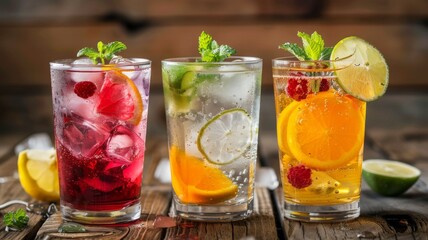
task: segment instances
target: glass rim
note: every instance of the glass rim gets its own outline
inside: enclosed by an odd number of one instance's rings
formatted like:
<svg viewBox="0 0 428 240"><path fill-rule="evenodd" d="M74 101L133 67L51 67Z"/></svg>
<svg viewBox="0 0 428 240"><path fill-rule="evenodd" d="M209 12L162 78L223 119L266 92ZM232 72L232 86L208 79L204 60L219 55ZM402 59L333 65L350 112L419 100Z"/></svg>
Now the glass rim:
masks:
<svg viewBox="0 0 428 240"><path fill-rule="evenodd" d="M165 63L173 65L204 65L215 66L234 65L251 64L255 64L259 63L263 61L261 58L249 56L232 56L227 58L226 57L225 61L219 62L208 62L196 61L201 59L201 57L186 57L168 58L161 61L163 63Z"/></svg>
<svg viewBox="0 0 428 240"><path fill-rule="evenodd" d="M272 68L290 69L300 71L321 72L334 71L344 69L352 65L353 61L354 53L350 54L350 55L332 60L299 60L294 56L289 56L276 58L272 59ZM325 66L323 67L318 67L312 68L312 66Z"/></svg>
<svg viewBox="0 0 428 240"><path fill-rule="evenodd" d="M78 63L74 63L72 62L80 58L75 58L77 59L62 59L50 61L50 67L54 69L75 68L84 68L97 69L101 69L105 67L122 67L139 66L150 65L151 61L147 59L143 58L125 58L134 62L130 63L110 64L100 64L94 65L96 64Z"/></svg>

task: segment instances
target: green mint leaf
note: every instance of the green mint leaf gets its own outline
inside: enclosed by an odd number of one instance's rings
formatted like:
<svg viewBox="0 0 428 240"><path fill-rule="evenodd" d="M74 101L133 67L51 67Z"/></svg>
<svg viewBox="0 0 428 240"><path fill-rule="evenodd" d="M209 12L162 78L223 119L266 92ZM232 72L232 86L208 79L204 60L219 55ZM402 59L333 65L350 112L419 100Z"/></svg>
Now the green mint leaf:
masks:
<svg viewBox="0 0 428 240"><path fill-rule="evenodd" d="M218 53L217 56L218 56L217 61L219 62L223 61L227 58L236 53L236 50L227 45L221 45L220 47L215 50L218 50L214 53Z"/></svg>
<svg viewBox="0 0 428 240"><path fill-rule="evenodd" d="M126 45L121 42L117 41L116 41L108 43L105 47L105 54L112 57L110 59L117 53L119 52L127 49Z"/></svg>
<svg viewBox="0 0 428 240"><path fill-rule="evenodd" d="M9 212L3 216L3 221L6 226L15 230L21 230L27 226L29 219L28 215L27 215L25 210L21 209L17 209L19 210Z"/></svg>
<svg viewBox="0 0 428 240"><path fill-rule="evenodd" d="M220 45L208 34L203 31L199 37L199 45L198 50L201 55L201 60L204 62L219 62L223 61L227 58L234 54L236 54L236 50L226 45Z"/></svg>
<svg viewBox="0 0 428 240"><path fill-rule="evenodd" d="M211 50L211 45L213 40L211 36L203 31L199 37L199 45L198 50L201 55L203 55L206 50Z"/></svg>
<svg viewBox="0 0 428 240"><path fill-rule="evenodd" d="M319 59L320 60L329 60L332 52L333 50L333 48L331 47L326 47L328 48L324 48L321 53L321 55Z"/></svg>
<svg viewBox="0 0 428 240"><path fill-rule="evenodd" d="M280 49L283 49L289 52L295 56L300 60L302 61L306 60L310 60L309 59L304 50L296 44L294 42L293 44L288 42L279 46Z"/></svg>
<svg viewBox="0 0 428 240"><path fill-rule="evenodd" d="M297 36L298 35L301 39L302 37L303 47L308 57L312 60L319 60L321 53L324 48L324 41L321 36L316 32L315 32L310 35L307 34L302 32L298 32Z"/></svg>
<svg viewBox="0 0 428 240"><path fill-rule="evenodd" d="M98 64L98 60L100 60L102 64L104 64L112 59L115 55L117 53L126 49L127 49L126 45L121 42L117 41L111 42L107 44L105 44L101 41L100 40L97 44L97 50L96 50L92 48L85 47L79 50L77 54L77 57L86 56L92 60L94 64Z"/></svg>

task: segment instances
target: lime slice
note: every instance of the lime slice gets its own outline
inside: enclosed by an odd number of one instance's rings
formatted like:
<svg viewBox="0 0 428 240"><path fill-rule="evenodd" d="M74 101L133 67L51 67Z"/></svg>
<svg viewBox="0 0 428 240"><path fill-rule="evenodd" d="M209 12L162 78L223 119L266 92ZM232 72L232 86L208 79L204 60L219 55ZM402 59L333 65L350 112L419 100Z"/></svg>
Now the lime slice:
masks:
<svg viewBox="0 0 428 240"><path fill-rule="evenodd" d="M411 187L418 179L421 173L419 169L404 163L396 161L385 160L377 159L371 160L364 160L362 167L363 169L362 174L365 181L370 186L372 190L382 195L389 196L395 196L399 195L403 193Z"/></svg>
<svg viewBox="0 0 428 240"><path fill-rule="evenodd" d="M340 87L347 93L363 101L371 101L375 100L384 94L387 88L389 75L388 67L385 60L380 52L375 48L365 41L357 37L352 36L339 41L334 48L331 55L331 60L345 58L353 54L353 57L349 58L346 60L333 62L334 67L342 70L337 70L336 73ZM351 60L353 60L352 64L348 67L343 68L345 65L349 65Z"/></svg>
<svg viewBox="0 0 428 240"><path fill-rule="evenodd" d="M244 153L250 145L252 136L251 123L251 119L248 113L243 109L238 108L226 110L220 113L207 122L200 130L197 141L198 148L207 160L212 163L221 165L230 163L236 159Z"/></svg>

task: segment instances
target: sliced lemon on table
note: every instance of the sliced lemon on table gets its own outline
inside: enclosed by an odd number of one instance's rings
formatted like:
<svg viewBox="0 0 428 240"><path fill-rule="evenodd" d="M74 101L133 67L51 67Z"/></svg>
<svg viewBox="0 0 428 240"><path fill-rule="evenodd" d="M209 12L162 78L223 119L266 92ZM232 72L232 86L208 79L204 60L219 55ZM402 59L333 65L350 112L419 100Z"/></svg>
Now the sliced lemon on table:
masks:
<svg viewBox="0 0 428 240"><path fill-rule="evenodd" d="M408 190L419 178L421 174L420 170L410 165L401 162L379 159L372 159L363 161L362 169L363 167L362 175L364 179L371 189L376 192L382 195L387 196L396 196L401 194Z"/></svg>
<svg viewBox="0 0 428 240"><path fill-rule="evenodd" d="M57 167L56 153L54 149L46 150L31 149L29 150L25 150L20 153L18 159L18 172L21 185L25 191L31 196L36 199L49 202L58 201L60 197L59 190L58 170Z"/></svg>
<svg viewBox="0 0 428 240"><path fill-rule="evenodd" d="M323 170L338 168L347 165L351 160L355 159L362 147L364 138L364 116L362 108L366 106L359 101L350 97L338 95L332 92L322 92L301 101L291 114L288 121L287 130L287 143L293 156L307 166L313 168Z"/></svg>
<svg viewBox="0 0 428 240"><path fill-rule="evenodd" d="M175 193L182 202L198 204L212 204L221 202L232 198L236 196L238 187L219 169L205 164L203 160L187 154L176 146L172 146L169 153L171 166L172 178L172 183Z"/></svg>
<svg viewBox="0 0 428 240"><path fill-rule="evenodd" d="M223 111L207 122L201 129L198 136L197 141L198 148L205 158L211 163L220 165L227 164L232 162L243 154L251 144L252 136L252 122L250 116L244 109L237 108Z"/></svg>
<svg viewBox="0 0 428 240"><path fill-rule="evenodd" d="M347 93L363 101L374 101L385 93L388 85L389 77L389 72L387 64L381 53L371 45L365 41L355 36L351 36L340 41L335 45L331 55L331 60L346 58L345 60L337 61L333 61L334 68L341 69L336 71L337 81L341 88ZM348 56L353 55L352 58Z"/></svg>

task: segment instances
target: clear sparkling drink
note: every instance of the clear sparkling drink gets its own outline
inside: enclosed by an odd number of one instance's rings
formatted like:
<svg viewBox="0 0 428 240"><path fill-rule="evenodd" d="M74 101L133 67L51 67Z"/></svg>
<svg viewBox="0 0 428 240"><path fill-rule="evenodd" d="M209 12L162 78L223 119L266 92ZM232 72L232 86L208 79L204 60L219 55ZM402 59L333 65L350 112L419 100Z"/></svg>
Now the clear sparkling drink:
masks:
<svg viewBox="0 0 428 240"><path fill-rule="evenodd" d="M168 131L169 149L169 155L171 166L172 185L174 190L174 204L177 215L188 219L208 221L226 221L242 219L248 217L252 211L254 178L257 150L262 62L259 58L245 57L231 57L222 62L201 62L199 58L166 59L162 63L162 73Z"/></svg>

